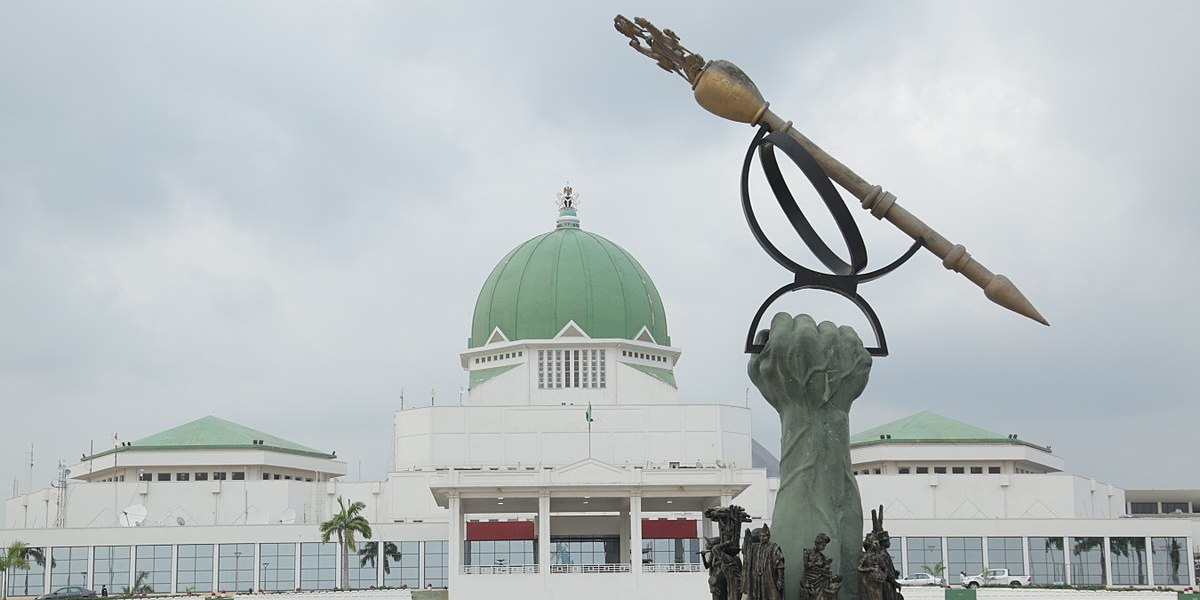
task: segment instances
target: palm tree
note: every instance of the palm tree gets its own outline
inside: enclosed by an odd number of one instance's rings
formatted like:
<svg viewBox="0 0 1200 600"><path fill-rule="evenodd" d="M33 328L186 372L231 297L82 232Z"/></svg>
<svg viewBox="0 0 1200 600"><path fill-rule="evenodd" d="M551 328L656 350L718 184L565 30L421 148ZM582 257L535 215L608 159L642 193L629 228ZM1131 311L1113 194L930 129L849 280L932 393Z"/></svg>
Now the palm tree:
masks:
<svg viewBox="0 0 1200 600"><path fill-rule="evenodd" d="M45 552L43 548L33 547L26 547L25 551L21 555L27 561L31 561L38 566L44 568L46 564ZM23 595L29 595L29 569L27 568L24 575L24 591ZM55 561L51 558L51 567L55 566Z"/></svg>
<svg viewBox="0 0 1200 600"><path fill-rule="evenodd" d="M360 514L365 508L365 503L358 501L353 502L347 507L342 497L338 496L337 500L340 510L327 521L320 523L319 527L322 542L328 542L335 533L341 557L341 580L343 589L349 589L349 567L347 558L349 551L357 551L355 535L360 533L364 539L369 539L372 535L371 528L367 519Z"/></svg>
<svg viewBox="0 0 1200 600"><path fill-rule="evenodd" d="M146 583L150 575L148 571L139 571L134 582L132 587L124 587L122 593L122 598L132 598L138 594L153 592L153 586Z"/></svg>
<svg viewBox="0 0 1200 600"><path fill-rule="evenodd" d="M29 556L29 547L25 542L19 541L14 541L6 548L0 558L0 570L4 575L2 588L0 586L0 600L7 599L8 582L11 579L12 571L17 569L28 570L30 566L28 558Z"/></svg>

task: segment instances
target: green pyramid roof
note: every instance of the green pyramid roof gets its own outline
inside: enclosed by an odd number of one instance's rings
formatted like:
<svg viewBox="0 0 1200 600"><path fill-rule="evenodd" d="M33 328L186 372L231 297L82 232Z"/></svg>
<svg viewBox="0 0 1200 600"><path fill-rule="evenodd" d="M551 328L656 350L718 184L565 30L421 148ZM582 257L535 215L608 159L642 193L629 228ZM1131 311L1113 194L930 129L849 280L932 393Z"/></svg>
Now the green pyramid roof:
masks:
<svg viewBox="0 0 1200 600"><path fill-rule="evenodd" d="M143 450L189 449L261 449L312 456L320 458L333 458L332 454L324 452L235 423L211 415L140 439L118 448L121 452ZM113 450L106 450L93 456L99 456L113 452Z"/></svg>
<svg viewBox="0 0 1200 600"><path fill-rule="evenodd" d="M1010 443L1026 445L1048 452L1048 449L1017 438L1012 438L944 416L927 411L919 413L852 435L849 442L852 447L885 443Z"/></svg>

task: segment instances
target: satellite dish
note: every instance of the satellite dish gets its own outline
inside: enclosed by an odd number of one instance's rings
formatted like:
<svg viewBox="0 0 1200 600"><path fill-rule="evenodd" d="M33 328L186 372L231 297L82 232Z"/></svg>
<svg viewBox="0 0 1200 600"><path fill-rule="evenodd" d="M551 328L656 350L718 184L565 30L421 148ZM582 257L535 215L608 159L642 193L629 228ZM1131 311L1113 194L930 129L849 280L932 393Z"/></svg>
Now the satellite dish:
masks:
<svg viewBox="0 0 1200 600"><path fill-rule="evenodd" d="M247 524L260 525L267 524L269 521L269 515L268 511L260 509L256 507L251 507L247 512Z"/></svg>
<svg viewBox="0 0 1200 600"><path fill-rule="evenodd" d="M146 507L140 504L134 504L125 508L119 516L119 522L122 527L133 527L140 526L145 520L148 514Z"/></svg>
<svg viewBox="0 0 1200 600"><path fill-rule="evenodd" d="M292 508L287 508L281 512L279 522L283 524L294 524L296 521L297 515L296 511Z"/></svg>
<svg viewBox="0 0 1200 600"><path fill-rule="evenodd" d="M176 516L176 522L178 526L184 526L186 523L184 518L180 516Z"/></svg>

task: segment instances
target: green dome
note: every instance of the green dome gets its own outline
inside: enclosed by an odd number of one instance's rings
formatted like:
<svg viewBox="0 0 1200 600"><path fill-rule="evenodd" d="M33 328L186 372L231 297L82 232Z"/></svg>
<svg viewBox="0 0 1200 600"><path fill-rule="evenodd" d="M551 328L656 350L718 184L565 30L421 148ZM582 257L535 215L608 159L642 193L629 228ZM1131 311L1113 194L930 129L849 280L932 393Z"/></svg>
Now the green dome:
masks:
<svg viewBox="0 0 1200 600"><path fill-rule="evenodd" d="M634 339L644 326L659 345L670 345L664 309L659 294L646 271L629 253L605 238L579 229L574 208L561 210L557 229L521 244L504 257L486 280L478 297L473 318L470 347L483 347L497 326L510 341L552 338L572 320L590 337Z"/></svg>

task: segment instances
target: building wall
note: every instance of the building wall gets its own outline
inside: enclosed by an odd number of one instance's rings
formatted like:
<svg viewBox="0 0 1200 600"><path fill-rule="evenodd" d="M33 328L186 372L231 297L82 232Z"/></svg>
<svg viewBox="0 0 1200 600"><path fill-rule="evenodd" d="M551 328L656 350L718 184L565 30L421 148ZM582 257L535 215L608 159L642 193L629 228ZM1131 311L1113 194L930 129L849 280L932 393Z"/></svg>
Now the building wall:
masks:
<svg viewBox="0 0 1200 600"><path fill-rule="evenodd" d="M575 404L546 406L502 406L426 407L396 412L396 465L398 470L436 466L529 466L569 464L590 456L617 466L673 463L714 465L719 461L729 465L750 466L750 430L749 409L718 405L593 405L590 440L586 418L587 404Z"/></svg>

